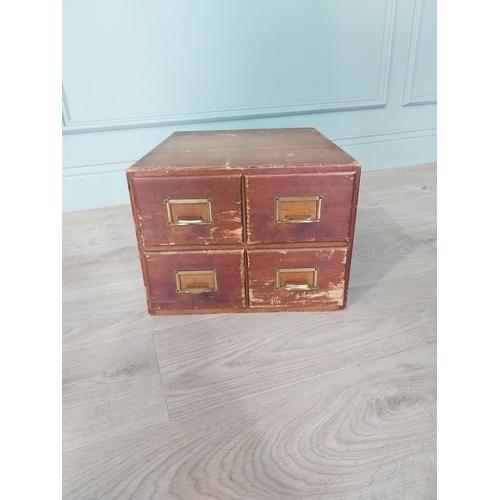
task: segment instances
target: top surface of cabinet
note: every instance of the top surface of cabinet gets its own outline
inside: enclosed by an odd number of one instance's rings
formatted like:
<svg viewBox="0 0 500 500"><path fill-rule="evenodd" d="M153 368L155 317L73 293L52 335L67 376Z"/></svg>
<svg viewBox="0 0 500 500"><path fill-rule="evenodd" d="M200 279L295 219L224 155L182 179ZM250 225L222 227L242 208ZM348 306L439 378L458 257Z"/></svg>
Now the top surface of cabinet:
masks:
<svg viewBox="0 0 500 500"><path fill-rule="evenodd" d="M222 167L226 168L249 167L314 166L326 165L333 166L359 166L358 162L316 130L312 128L296 128L294 129L271 129L177 132L173 134L132 166L128 171L163 169L173 169L195 167Z"/></svg>

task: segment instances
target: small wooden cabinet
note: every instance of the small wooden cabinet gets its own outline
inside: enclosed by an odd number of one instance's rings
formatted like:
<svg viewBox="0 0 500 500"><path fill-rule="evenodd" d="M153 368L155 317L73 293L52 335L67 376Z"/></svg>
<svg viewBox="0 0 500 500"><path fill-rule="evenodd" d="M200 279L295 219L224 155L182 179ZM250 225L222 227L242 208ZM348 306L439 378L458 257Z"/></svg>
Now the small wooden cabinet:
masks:
<svg viewBox="0 0 500 500"><path fill-rule="evenodd" d="M337 310L346 306L361 165L314 128L176 132L126 171L149 310L153 314L181 314L194 313Z"/></svg>

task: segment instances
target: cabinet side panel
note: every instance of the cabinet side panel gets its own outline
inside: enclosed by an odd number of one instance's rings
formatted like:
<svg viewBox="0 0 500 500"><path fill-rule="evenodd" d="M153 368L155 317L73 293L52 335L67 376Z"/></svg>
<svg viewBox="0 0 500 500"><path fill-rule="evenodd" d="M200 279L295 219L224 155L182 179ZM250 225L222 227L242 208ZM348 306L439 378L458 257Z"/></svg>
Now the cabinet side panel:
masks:
<svg viewBox="0 0 500 500"><path fill-rule="evenodd" d="M132 214L134 221L136 235L141 265L141 268L146 296L148 312L153 315L153 311L150 294L149 290L150 290L146 268L143 242L141 237L139 221L138 220L138 214L135 199L135 194L132 181L133 173L129 171L126 171L127 181L131 204Z"/></svg>
<svg viewBox="0 0 500 500"><path fill-rule="evenodd" d="M347 306L349 286L350 273L354 240L355 230L357 211L357 207L359 195L359 189L361 177L361 166L356 167L356 174L353 187L352 210L350 224L348 248L346 266L345 286L344 305Z"/></svg>

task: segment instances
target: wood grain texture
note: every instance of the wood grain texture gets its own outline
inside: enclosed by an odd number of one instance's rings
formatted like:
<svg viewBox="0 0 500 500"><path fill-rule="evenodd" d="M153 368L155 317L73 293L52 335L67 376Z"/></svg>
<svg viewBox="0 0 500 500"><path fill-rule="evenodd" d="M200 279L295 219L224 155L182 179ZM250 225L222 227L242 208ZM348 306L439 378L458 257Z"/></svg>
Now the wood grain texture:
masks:
<svg viewBox="0 0 500 500"><path fill-rule="evenodd" d="M132 169L145 168L149 169L162 168L210 167L223 165L227 167L250 166L316 165L327 164L333 165L358 164L353 158L313 128L264 129L176 132L133 165Z"/></svg>
<svg viewBox="0 0 500 500"><path fill-rule="evenodd" d="M192 324L192 320L185 316L170 317L167 322L166 317L157 317L149 315L146 305L146 295L142 279L104 287L84 289L72 293L70 298L65 299L62 306L63 316L63 349L67 350L119 339L135 335L149 334L154 330L168 325L172 329L184 324Z"/></svg>
<svg viewBox="0 0 500 500"><path fill-rule="evenodd" d="M362 180L360 186L360 193L358 205L358 209L366 207L382 206L386 206L403 201L410 201L408 200L420 201L430 197L436 199L436 163L430 163L414 166L397 168L379 171L382 173L368 172L362 176Z"/></svg>
<svg viewBox="0 0 500 500"><path fill-rule="evenodd" d="M195 245L224 244L237 244L242 242L242 226L241 177L237 175L230 176L163 178L159 179L133 178L130 183L137 210L137 220L142 244L146 250L154 246ZM212 199L213 224L190 226L168 225L168 218L164 200L168 198L178 200L201 199ZM199 215L206 221L206 213L200 211Z"/></svg>
<svg viewBox="0 0 500 500"><path fill-rule="evenodd" d="M157 359L151 335L141 335L82 348L63 353L63 389L62 396L63 418L63 448L67 449L167 420L169 419L166 401L159 372Z"/></svg>
<svg viewBox="0 0 500 500"><path fill-rule="evenodd" d="M186 324L175 329L165 328L154 332L160 366L172 417L181 418L190 413L203 410L310 377L340 369L435 341L436 302L436 282L435 271L431 270L407 277L385 280L376 285L359 286L351 290L350 308L332 313L294 313L280 312L270 315L257 314L243 319L233 315L225 319L223 325L217 316L204 319L202 328L191 328Z"/></svg>
<svg viewBox="0 0 500 500"><path fill-rule="evenodd" d="M130 204L111 207L80 211L63 213L62 236L62 252L65 258L75 254L90 253L96 251L116 250L120 248L137 245L134 228L134 224Z"/></svg>
<svg viewBox="0 0 500 500"><path fill-rule="evenodd" d="M435 197L425 197L420 200L411 199L390 205L376 206L358 210L357 223L353 253L353 263L351 271L351 288L360 285L379 282L380 280L406 276L422 271L436 269L437 241L436 203Z"/></svg>
<svg viewBox="0 0 500 500"><path fill-rule="evenodd" d="M348 241L352 211L353 190L355 177L355 172L292 175L290 172L283 175L265 175L245 176L246 192L247 231L249 243L273 243L338 241L343 242ZM321 221L310 223L276 223L276 197L303 197L305 196L322 196L321 209Z"/></svg>
<svg viewBox="0 0 500 500"><path fill-rule="evenodd" d="M333 306L343 307L345 290L345 263L347 256L347 248L340 248L281 250L256 250L248 252L249 300L249 306L257 308L270 305L281 308L292 306L324 306L329 308ZM316 268L317 278L316 289L304 291L296 291L276 290L277 282L275 269L296 269L298 268ZM284 273L291 282L304 280L310 286L314 285L311 273ZM286 285L286 281L280 280L280 286Z"/></svg>
<svg viewBox="0 0 500 500"><path fill-rule="evenodd" d="M196 312L196 310L212 308L233 310L237 308L246 306L244 290L245 283L244 255L242 250L238 251L206 250L204 251L153 253L145 253L146 267L149 275L151 308L155 310L186 309ZM209 270L216 271L218 291L193 295L188 293L177 293L175 271L198 271L201 270Z"/></svg>
<svg viewBox="0 0 500 500"><path fill-rule="evenodd" d="M72 298L81 294L82 289L92 290L91 294L101 289L105 292L110 289L118 289L122 285L138 280L142 280L141 270L138 250L136 245L124 247L119 247L113 250L98 251L72 255L65 257L63 254L63 298Z"/></svg>
<svg viewBox="0 0 500 500"><path fill-rule="evenodd" d="M63 495L66 500L103 499L235 500L239 499L268 500L395 499L436 499L436 436L435 343L425 346L272 391L178 421L163 423L67 452L63 459Z"/></svg>

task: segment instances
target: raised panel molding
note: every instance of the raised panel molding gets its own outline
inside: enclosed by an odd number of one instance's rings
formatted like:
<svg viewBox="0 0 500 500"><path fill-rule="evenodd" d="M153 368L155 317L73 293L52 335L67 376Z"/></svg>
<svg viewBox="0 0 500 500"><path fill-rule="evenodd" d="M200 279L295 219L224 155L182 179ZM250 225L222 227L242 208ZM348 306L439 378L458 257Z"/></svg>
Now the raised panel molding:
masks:
<svg viewBox="0 0 500 500"><path fill-rule="evenodd" d="M375 97L345 100L334 100L323 102L313 102L280 106L274 106L230 109L230 110L174 114L166 114L155 116L132 117L121 119L110 119L86 121L78 121L71 118L70 107L63 88L63 134L109 131L160 126L241 119L277 117L281 116L351 110L359 110L385 107L386 103L389 74L390 59L395 19L395 0L386 0L382 47L382 52L379 70L377 95Z"/></svg>
<svg viewBox="0 0 500 500"><path fill-rule="evenodd" d="M334 143L343 148L347 148L357 146L379 144L387 142L412 140L432 137L436 137L436 128L424 128L422 129L415 129L371 134L367 134L345 137L340 137L330 138ZM77 177L89 175L95 175L119 172L123 172L141 158L136 156L136 158L120 159L116 160L84 163L77 163L65 165L63 169L63 178Z"/></svg>
<svg viewBox="0 0 500 500"><path fill-rule="evenodd" d="M437 132L436 128L423 128L421 129L404 130L382 133L368 134L349 137L330 139L336 144L343 148L347 147L377 144L387 142L398 141L402 141L432 137L436 136Z"/></svg>
<svg viewBox="0 0 500 500"><path fill-rule="evenodd" d="M65 92L63 86L62 91L62 118L63 128L67 126L68 126L69 123L71 118Z"/></svg>
<svg viewBox="0 0 500 500"><path fill-rule="evenodd" d="M90 175L97 175L118 172L123 172L141 158L139 157L135 158L114 160L84 163L77 163L65 165L63 168L62 173L63 178L76 177Z"/></svg>
<svg viewBox="0 0 500 500"><path fill-rule="evenodd" d="M423 0L415 0L415 6L414 10L411 36L408 62L403 101L403 106L424 105L437 103L437 97L436 93L424 94L418 94L413 91L416 60L418 45L421 40L420 33L421 29Z"/></svg>

